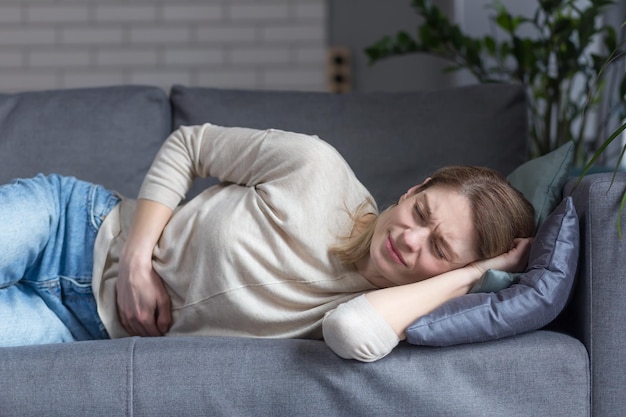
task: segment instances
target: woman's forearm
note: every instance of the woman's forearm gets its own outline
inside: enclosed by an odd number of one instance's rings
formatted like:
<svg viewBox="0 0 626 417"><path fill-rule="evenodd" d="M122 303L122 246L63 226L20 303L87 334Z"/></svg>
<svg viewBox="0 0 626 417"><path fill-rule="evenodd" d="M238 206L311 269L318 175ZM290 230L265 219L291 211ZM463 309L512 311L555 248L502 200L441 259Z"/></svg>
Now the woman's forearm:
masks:
<svg viewBox="0 0 626 417"><path fill-rule="evenodd" d="M467 293L473 284L482 274L478 268L468 266L416 283L376 290L351 300L326 314L323 323L323 335L328 346L338 355L347 359L354 359L365 362L376 361L390 353L400 340L405 339L405 329L418 317L425 315L448 300Z"/></svg>
<svg viewBox="0 0 626 417"><path fill-rule="evenodd" d="M449 300L468 293L471 288L480 278L487 269L496 269L513 272L520 272L524 270L527 264L532 238L515 239L509 251L496 257L475 262L471 264L416 283L373 291L367 294L366 298L394 330L400 339L405 339L405 329L416 319L429 313Z"/></svg>
<svg viewBox="0 0 626 417"><path fill-rule="evenodd" d="M128 238L120 256L120 262L116 286L118 314L121 323L129 335L152 336L159 336L166 333L171 324L170 299L162 280L152 268L152 253L165 226L171 217L172 211L168 207L150 200L139 199Z"/></svg>
<svg viewBox="0 0 626 417"><path fill-rule="evenodd" d="M143 256L151 254L172 214L173 210L162 204L157 202L145 199L139 199L136 208L124 251L125 256L132 257L138 255Z"/></svg>
<svg viewBox="0 0 626 417"><path fill-rule="evenodd" d="M475 282L481 277L482 271L476 267L471 265L459 269L453 270L426 280L402 286L385 288L368 293L365 297L383 317L401 339L405 338L405 330L416 318L426 315L447 301L467 293Z"/></svg>

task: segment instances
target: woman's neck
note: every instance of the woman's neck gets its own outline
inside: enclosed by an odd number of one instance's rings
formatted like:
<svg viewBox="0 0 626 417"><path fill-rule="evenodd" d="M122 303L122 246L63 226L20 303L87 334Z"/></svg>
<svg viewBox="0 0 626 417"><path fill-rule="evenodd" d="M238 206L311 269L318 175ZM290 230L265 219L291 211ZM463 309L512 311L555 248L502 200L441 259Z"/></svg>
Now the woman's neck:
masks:
<svg viewBox="0 0 626 417"><path fill-rule="evenodd" d="M358 273L374 286L378 288L385 288L390 287L396 285L378 273L377 269L372 264L369 254L354 263L356 269Z"/></svg>

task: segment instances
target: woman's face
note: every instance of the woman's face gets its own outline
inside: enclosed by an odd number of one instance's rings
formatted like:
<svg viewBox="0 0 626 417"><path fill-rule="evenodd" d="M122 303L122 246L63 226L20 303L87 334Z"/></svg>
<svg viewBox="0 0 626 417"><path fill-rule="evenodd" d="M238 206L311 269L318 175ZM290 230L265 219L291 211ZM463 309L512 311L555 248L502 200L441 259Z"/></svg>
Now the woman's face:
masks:
<svg viewBox="0 0 626 417"><path fill-rule="evenodd" d="M380 288L411 283L423 280L450 270L464 266L478 259L478 252L475 246L475 231L468 199L450 188L439 186L432 186L416 194L417 185L401 197L398 204L380 215L372 239L368 269L372 278L377 274L376 279L367 278Z"/></svg>

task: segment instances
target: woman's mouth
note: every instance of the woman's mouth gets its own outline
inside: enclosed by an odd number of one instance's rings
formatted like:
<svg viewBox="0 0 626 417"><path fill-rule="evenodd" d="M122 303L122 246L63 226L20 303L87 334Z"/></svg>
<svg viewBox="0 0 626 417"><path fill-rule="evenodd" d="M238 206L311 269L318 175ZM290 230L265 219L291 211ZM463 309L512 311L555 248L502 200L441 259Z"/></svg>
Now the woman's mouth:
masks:
<svg viewBox="0 0 626 417"><path fill-rule="evenodd" d="M386 243L386 248L390 257L392 258L392 260L401 265L406 266L408 266L397 249L393 243L391 236L388 236Z"/></svg>

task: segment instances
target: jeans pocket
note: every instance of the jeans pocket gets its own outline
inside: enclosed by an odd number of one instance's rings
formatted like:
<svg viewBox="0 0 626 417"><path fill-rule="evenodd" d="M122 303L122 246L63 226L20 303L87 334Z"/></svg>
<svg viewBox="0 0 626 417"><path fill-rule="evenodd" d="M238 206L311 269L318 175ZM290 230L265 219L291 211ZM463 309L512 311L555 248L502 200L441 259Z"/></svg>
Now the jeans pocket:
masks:
<svg viewBox="0 0 626 417"><path fill-rule="evenodd" d="M60 288L63 304L76 320L79 325L88 333L90 339L105 339L109 338L104 326L98 314L96 301L92 290L91 279L85 280L79 280L67 277L60 277Z"/></svg>
<svg viewBox="0 0 626 417"><path fill-rule="evenodd" d="M121 198L115 193L99 185L93 185L89 195L89 201L90 223L93 231L97 233L102 223L111 210L121 201Z"/></svg>

